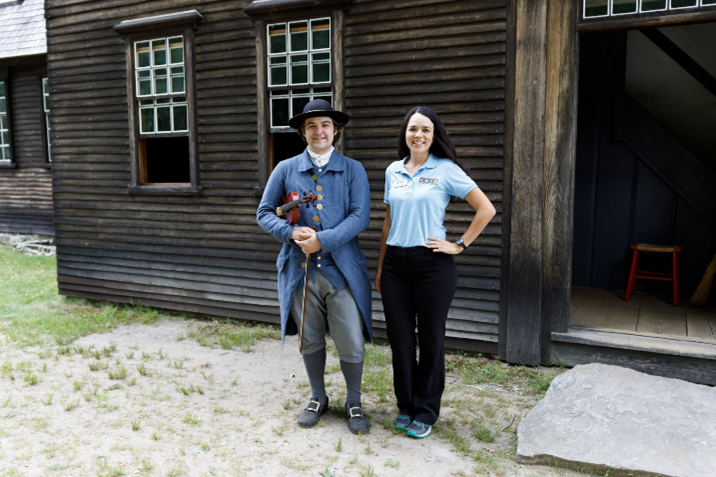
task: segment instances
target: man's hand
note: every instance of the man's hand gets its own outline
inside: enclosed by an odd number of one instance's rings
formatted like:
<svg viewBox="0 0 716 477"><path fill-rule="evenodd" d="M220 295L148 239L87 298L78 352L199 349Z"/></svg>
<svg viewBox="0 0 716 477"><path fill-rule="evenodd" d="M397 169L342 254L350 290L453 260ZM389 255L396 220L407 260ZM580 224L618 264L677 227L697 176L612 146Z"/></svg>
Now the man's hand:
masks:
<svg viewBox="0 0 716 477"><path fill-rule="evenodd" d="M321 250L322 246L315 230L308 227L297 227L292 232L291 237L304 253L311 254Z"/></svg>
<svg viewBox="0 0 716 477"><path fill-rule="evenodd" d="M296 227L292 230L290 238L296 242L300 240L305 240L311 236L316 234L315 230L309 227L305 226Z"/></svg>

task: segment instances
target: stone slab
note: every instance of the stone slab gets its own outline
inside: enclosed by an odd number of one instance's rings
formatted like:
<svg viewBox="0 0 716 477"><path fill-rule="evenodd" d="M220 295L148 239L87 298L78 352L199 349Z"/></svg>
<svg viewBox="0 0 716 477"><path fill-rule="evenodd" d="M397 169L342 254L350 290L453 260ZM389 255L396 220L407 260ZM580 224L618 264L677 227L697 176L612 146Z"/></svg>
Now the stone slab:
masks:
<svg viewBox="0 0 716 477"><path fill-rule="evenodd" d="M544 398L518 426L517 460L524 463L554 465L611 476L649 476L716 477L716 388L691 383L675 379L656 377L625 368L600 364L579 365L555 378Z"/></svg>

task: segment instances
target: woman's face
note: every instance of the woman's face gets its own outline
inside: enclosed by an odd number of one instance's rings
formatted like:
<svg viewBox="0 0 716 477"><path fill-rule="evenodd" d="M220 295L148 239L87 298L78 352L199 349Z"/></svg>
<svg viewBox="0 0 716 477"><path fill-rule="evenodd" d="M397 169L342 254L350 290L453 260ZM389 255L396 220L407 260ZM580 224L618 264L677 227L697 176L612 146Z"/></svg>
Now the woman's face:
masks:
<svg viewBox="0 0 716 477"><path fill-rule="evenodd" d="M434 128L433 122L427 117L419 113L415 113L409 120L405 136L406 143L412 154L423 154L428 153L433 142Z"/></svg>

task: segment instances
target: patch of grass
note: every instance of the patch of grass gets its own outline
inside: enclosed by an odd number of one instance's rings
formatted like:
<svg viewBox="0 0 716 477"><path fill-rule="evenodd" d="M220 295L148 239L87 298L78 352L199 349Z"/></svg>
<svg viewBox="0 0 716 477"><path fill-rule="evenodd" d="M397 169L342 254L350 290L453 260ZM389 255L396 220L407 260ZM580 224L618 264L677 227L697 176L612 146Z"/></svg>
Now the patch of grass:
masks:
<svg viewBox="0 0 716 477"><path fill-rule="evenodd" d="M137 366L137 370L141 376L145 376L145 377L150 375L145 366L144 363L141 363L141 364Z"/></svg>
<svg viewBox="0 0 716 477"><path fill-rule="evenodd" d="M131 427L133 431L135 431L139 430L141 423L141 419L135 419L131 421Z"/></svg>
<svg viewBox="0 0 716 477"><path fill-rule="evenodd" d="M472 435L478 440L482 442L489 443L493 443L496 437L496 433L492 431L488 428L484 426L480 425L475 425L476 428Z"/></svg>
<svg viewBox="0 0 716 477"><path fill-rule="evenodd" d="M374 471L373 467L369 464L366 464L359 472L359 476L362 477L373 477L374 475Z"/></svg>
<svg viewBox="0 0 716 477"><path fill-rule="evenodd" d="M115 369L109 371L108 374L109 378L112 379L116 380L123 379L127 376L127 372L126 368L122 367Z"/></svg>
<svg viewBox="0 0 716 477"><path fill-rule="evenodd" d="M161 312L146 307L130 306L121 306L81 299L67 298L58 296L56 268L56 257L28 256L16 251L10 246L0 244L0 314L3 318L3 334L20 347L31 346L44 346L56 344L62 347L63 353L69 353L67 346L79 337L110 330L122 323L152 323L164 316Z"/></svg>
<svg viewBox="0 0 716 477"><path fill-rule="evenodd" d="M27 373L24 377L23 379L27 384L31 386L37 384L38 380L38 378L36 374L32 373Z"/></svg>
<svg viewBox="0 0 716 477"><path fill-rule="evenodd" d="M183 422L188 424L195 425L199 425L201 421L197 418L188 413L183 417Z"/></svg>
<svg viewBox="0 0 716 477"><path fill-rule="evenodd" d="M104 362L101 362L97 363L92 363L88 364L90 371L95 371L104 370L108 369L108 363Z"/></svg>
<svg viewBox="0 0 716 477"><path fill-rule="evenodd" d="M221 321L215 320L210 323L196 323L196 329L189 333L189 337L196 340L202 346L214 347L218 346L224 349L240 348L245 352L250 352L252 347L256 340L265 339L280 339L280 330L272 325L249 323L235 323L229 320Z"/></svg>
<svg viewBox="0 0 716 477"><path fill-rule="evenodd" d="M69 412L79 406L79 399L76 400L70 401L69 401L64 404L64 409Z"/></svg>
<svg viewBox="0 0 716 477"><path fill-rule="evenodd" d="M187 395L195 394L199 394L203 395L204 393L203 389L199 386L194 386L193 384L187 387L181 387L181 385L178 389L182 394Z"/></svg>

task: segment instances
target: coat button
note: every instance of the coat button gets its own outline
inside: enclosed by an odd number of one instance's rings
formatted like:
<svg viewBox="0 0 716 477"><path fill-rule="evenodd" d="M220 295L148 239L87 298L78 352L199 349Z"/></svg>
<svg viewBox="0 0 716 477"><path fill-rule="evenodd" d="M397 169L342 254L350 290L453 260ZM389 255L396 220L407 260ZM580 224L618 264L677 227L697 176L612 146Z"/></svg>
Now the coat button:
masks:
<svg viewBox="0 0 716 477"><path fill-rule="evenodd" d="M322 204L318 204L317 206L316 204L316 208L319 210L322 210L323 206Z"/></svg>
<svg viewBox="0 0 716 477"><path fill-rule="evenodd" d="M319 201L323 199L323 198L322 194L318 194L317 196L317 200L319 200Z"/></svg>
<svg viewBox="0 0 716 477"><path fill-rule="evenodd" d="M314 216L313 219L314 222L318 222L320 220L318 216Z"/></svg>
<svg viewBox="0 0 716 477"><path fill-rule="evenodd" d="M304 262L301 263L301 268L305 268L306 267L306 263Z"/></svg>
<svg viewBox="0 0 716 477"><path fill-rule="evenodd" d="M322 186L318 185L316 186L316 190L320 192L323 189Z"/></svg>
<svg viewBox="0 0 716 477"><path fill-rule="evenodd" d="M320 268L321 266L321 264L319 264L318 263L317 268Z"/></svg>
<svg viewBox="0 0 716 477"><path fill-rule="evenodd" d="M318 178L317 175L313 174L315 175L312 175L312 179L314 182L317 181Z"/></svg>

